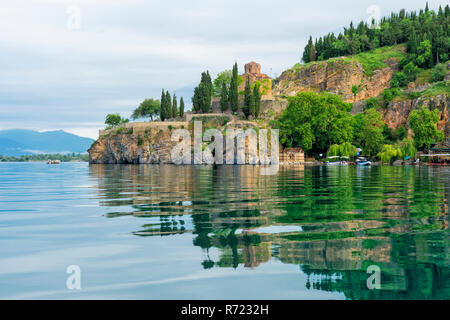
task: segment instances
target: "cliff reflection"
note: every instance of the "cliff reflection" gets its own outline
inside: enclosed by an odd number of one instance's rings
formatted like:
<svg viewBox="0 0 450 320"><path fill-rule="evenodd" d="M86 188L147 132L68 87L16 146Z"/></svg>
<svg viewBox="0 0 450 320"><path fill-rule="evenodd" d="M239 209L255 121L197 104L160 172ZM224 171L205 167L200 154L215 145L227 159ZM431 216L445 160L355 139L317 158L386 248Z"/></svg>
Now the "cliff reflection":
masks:
<svg viewBox="0 0 450 320"><path fill-rule="evenodd" d="M260 176L258 166L251 166L91 165L90 174L97 180L99 201L105 206L112 207L108 217L127 215L154 219L133 234L140 236L168 236L173 234L192 233L194 246L201 248L204 253L203 268L244 267L254 268L272 259L299 266L309 277L307 288L343 292L349 298L362 299L373 298L450 299L449 266L449 239L448 235L450 174L446 168L382 167L365 168L289 167L272 176ZM378 265L382 272L382 290L368 290L366 286L368 265ZM215 259L211 257L210 250L218 251Z"/></svg>

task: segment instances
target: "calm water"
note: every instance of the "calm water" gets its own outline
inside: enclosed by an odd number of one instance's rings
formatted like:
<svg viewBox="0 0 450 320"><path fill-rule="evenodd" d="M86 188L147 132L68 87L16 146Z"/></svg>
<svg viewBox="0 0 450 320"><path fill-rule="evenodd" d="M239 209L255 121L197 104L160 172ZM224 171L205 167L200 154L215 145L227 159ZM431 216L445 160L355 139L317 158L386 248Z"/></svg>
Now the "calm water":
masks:
<svg viewBox="0 0 450 320"><path fill-rule="evenodd" d="M450 168L383 167L361 168L296 167L282 170L276 176L259 176L259 167L245 166L178 166L89 165L85 163L64 163L60 165L47 165L43 163L0 163L0 298L76 299L85 298L208 299L450 299L450 242L448 229L449 219ZM68 290L66 267L77 264L81 270L81 290ZM369 290L366 285L367 267L377 265L381 271L381 290Z"/></svg>

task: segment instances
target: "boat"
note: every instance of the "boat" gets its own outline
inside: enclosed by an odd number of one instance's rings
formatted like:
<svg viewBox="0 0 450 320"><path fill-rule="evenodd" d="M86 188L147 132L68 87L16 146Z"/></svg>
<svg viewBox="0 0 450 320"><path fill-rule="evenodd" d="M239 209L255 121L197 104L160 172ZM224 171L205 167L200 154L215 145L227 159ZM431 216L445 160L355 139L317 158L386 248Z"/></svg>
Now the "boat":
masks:
<svg viewBox="0 0 450 320"><path fill-rule="evenodd" d="M48 159L47 162L47 164L59 164L62 162L59 160L52 160Z"/></svg>
<svg viewBox="0 0 450 320"><path fill-rule="evenodd" d="M356 164L359 166L369 166L371 165L371 161L368 160L364 157L358 157L356 160Z"/></svg>
<svg viewBox="0 0 450 320"><path fill-rule="evenodd" d="M326 158L329 159L339 159L336 161L328 161L327 159L326 164L328 166L344 166L348 165L348 162L345 160L342 159L348 159L348 157L341 156L343 157L337 156L330 156Z"/></svg>

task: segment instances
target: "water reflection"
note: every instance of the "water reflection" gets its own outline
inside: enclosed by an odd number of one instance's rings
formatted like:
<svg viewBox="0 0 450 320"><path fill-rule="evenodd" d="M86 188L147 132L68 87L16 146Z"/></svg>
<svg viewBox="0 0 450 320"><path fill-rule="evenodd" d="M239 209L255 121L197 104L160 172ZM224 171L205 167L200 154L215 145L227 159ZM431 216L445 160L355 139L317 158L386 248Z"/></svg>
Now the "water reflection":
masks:
<svg viewBox="0 0 450 320"><path fill-rule="evenodd" d="M193 233L193 244L204 251L204 261L199 261L204 269L245 267L254 268L273 259L289 264L299 265L300 270L308 275L307 288L344 293L347 298L358 299L405 299L450 299L449 264L450 260L448 227L449 217L450 168L382 167L363 168L347 167L338 168L320 167L288 167L273 176L260 176L258 166L251 166L91 165L89 174L97 180L101 205L110 207L109 218L125 215L148 218L134 234L141 237L172 236L182 233ZM382 290L368 290L366 286L368 265L378 265L382 272ZM211 247L219 251L218 257L210 257Z"/></svg>

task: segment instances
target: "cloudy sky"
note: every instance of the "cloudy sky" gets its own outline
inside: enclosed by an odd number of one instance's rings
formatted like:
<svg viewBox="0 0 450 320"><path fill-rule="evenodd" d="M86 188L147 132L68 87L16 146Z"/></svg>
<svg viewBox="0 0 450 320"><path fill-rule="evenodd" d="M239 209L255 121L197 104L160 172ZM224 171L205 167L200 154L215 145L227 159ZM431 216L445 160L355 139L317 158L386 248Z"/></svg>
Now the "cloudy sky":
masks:
<svg viewBox="0 0 450 320"><path fill-rule="evenodd" d="M118 113L128 117L139 102L146 98L159 98L162 87L190 101L192 89L199 80L201 72L207 69L214 75L231 67L236 60L242 73L244 63L253 60L261 63L263 71L273 77L298 62L300 55L309 35L320 36L331 31L339 31L351 21L367 20L374 14L386 15L402 8L417 10L425 6L425 1L407 0L370 0L346 1L324 0L311 1L289 0L267 1L223 0L171 0L159 1L136 0L0 0L0 129L23 128L42 131L60 129L95 139L107 113ZM446 5L446 1L429 1L430 8Z"/></svg>

